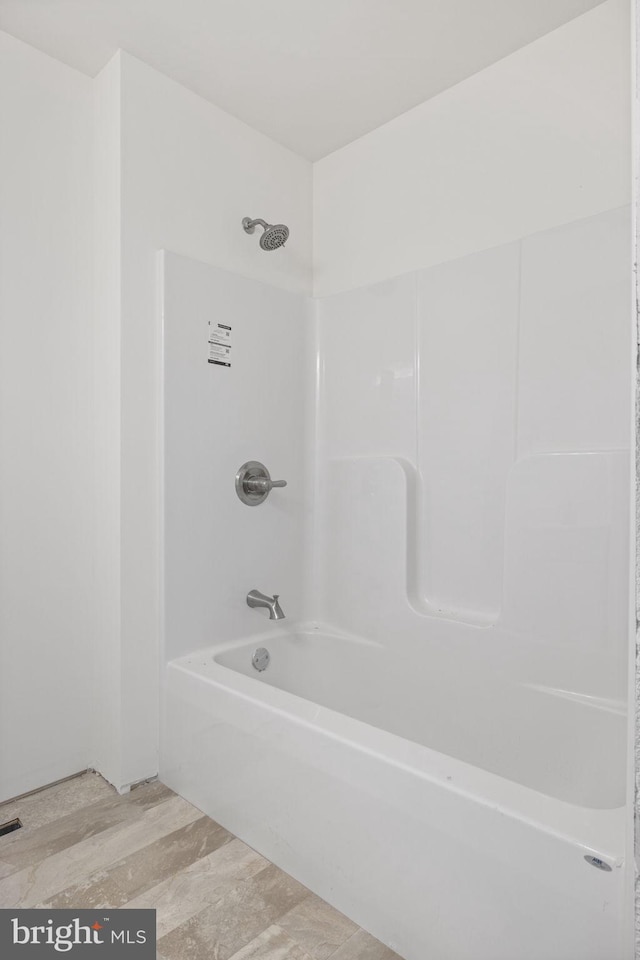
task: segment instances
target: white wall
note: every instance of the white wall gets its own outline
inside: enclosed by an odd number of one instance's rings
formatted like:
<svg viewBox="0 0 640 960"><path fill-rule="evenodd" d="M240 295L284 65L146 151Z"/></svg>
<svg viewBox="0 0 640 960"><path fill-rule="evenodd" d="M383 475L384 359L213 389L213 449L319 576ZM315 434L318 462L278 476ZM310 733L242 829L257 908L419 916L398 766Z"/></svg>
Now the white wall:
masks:
<svg viewBox="0 0 640 960"><path fill-rule="evenodd" d="M286 617L297 622L304 618L306 475L307 370L303 361L307 351L310 303L307 297L167 252L163 270L164 426L165 653L169 660L194 650L265 632L269 625L267 611L248 608L245 595L252 589L279 595ZM234 479L239 467L249 459L264 462L274 479L285 479L288 487L274 490L263 504L250 508L236 496ZM208 364L208 337L218 321L231 327L230 368Z"/></svg>
<svg viewBox="0 0 640 960"><path fill-rule="evenodd" d="M2 649L0 763L5 778L1 796L12 795L94 764L119 787L157 772L158 650L160 627L158 520L159 500L158 396L159 324L156 265L159 248L174 249L293 292L311 290L311 165L128 55L117 55L93 82L7 35L2 35L2 253L3 379L1 602ZM290 224L291 238L285 250L266 255L240 227L245 214Z"/></svg>
<svg viewBox="0 0 640 960"><path fill-rule="evenodd" d="M629 5L627 0L609 1L320 161L314 165L314 285L318 297L364 285L507 242L561 224L630 202L630 62Z"/></svg>
<svg viewBox="0 0 640 960"><path fill-rule="evenodd" d="M103 177L113 177L114 163L119 170L119 264L110 284L119 288L119 300L106 324L120 336L120 411L113 410L120 459L119 556L113 560L119 585L119 633L109 656L120 657L119 755L110 778L120 786L157 772L158 641L161 627L159 581L159 480L160 469L158 413L160 327L157 276L157 252L165 248L292 291L307 292L311 284L311 165L134 58L122 53L105 70L117 73L119 113L116 123L120 146ZM244 215L289 223L292 237L284 250L268 254L259 249L257 236L247 237L240 226ZM115 85L102 75L97 83ZM110 129L112 118L104 119Z"/></svg>
<svg viewBox="0 0 640 960"><path fill-rule="evenodd" d="M88 78L0 32L0 315L2 326L0 370L0 801L81 770L92 761L91 703L95 684L92 655L96 616L94 569L95 546L94 451L92 365L93 331L91 287L92 213L92 84Z"/></svg>
<svg viewBox="0 0 640 960"><path fill-rule="evenodd" d="M93 302L96 331L93 362L95 401L94 421L96 440L95 476L95 495L97 500L96 547L94 562L98 587L99 614L96 626L95 684L93 702L95 715L94 766L111 782L121 785L121 760L124 744L132 732L122 729L122 681L123 659L120 646L121 594L120 533L121 338L120 325L121 281L121 223L120 106L121 90L119 64L117 59L111 62L94 81L94 292Z"/></svg>

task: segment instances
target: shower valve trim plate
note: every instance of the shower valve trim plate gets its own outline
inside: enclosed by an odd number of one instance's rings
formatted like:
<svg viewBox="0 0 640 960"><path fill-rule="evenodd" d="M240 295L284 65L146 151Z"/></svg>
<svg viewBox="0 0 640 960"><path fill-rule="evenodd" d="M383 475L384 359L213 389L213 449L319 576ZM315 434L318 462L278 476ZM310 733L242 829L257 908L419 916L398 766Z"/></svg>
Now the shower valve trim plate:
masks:
<svg viewBox="0 0 640 960"><path fill-rule="evenodd" d="M287 480L272 480L268 469L261 463L257 461L248 461L239 468L235 478L235 486L237 495L242 502L249 506L254 506L263 503L273 488L279 488L287 486Z"/></svg>

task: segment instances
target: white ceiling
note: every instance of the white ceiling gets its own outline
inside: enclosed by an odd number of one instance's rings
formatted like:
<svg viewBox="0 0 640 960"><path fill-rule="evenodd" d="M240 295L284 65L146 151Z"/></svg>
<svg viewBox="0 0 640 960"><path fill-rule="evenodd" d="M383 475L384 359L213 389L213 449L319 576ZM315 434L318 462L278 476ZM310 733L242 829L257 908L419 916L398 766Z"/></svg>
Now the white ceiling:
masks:
<svg viewBox="0 0 640 960"><path fill-rule="evenodd" d="M94 77L117 49L121 47L292 150L313 160L322 157L599 4L603 0L0 0L0 28L87 74Z"/></svg>

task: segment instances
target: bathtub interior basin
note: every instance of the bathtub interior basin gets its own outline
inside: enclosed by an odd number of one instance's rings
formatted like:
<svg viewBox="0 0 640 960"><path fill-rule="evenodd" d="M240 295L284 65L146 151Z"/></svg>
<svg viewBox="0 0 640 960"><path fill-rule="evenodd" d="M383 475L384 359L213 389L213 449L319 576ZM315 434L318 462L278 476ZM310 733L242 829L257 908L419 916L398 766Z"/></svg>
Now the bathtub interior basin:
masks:
<svg viewBox="0 0 640 960"><path fill-rule="evenodd" d="M434 665L427 654L394 653L381 645L315 625L293 630L280 629L207 652L194 654L184 660L197 662L200 658L291 694L505 778L546 795L580 807L606 809L621 807L625 801L626 717L620 705L561 690L503 681L472 671L466 672L455 659ZM261 647L269 650L269 665L260 672L253 665L254 652Z"/></svg>

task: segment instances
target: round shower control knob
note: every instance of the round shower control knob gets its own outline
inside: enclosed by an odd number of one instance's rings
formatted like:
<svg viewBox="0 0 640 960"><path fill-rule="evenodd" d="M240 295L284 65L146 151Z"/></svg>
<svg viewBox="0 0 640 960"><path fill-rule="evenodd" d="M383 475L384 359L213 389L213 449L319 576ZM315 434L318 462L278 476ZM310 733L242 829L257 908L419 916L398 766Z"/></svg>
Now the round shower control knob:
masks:
<svg viewBox="0 0 640 960"><path fill-rule="evenodd" d="M252 506L258 505L264 501L274 487L286 487L287 481L283 480L272 480L268 470L262 463L255 461L249 461L242 465L236 475L235 482L236 493L241 501L247 505Z"/></svg>

